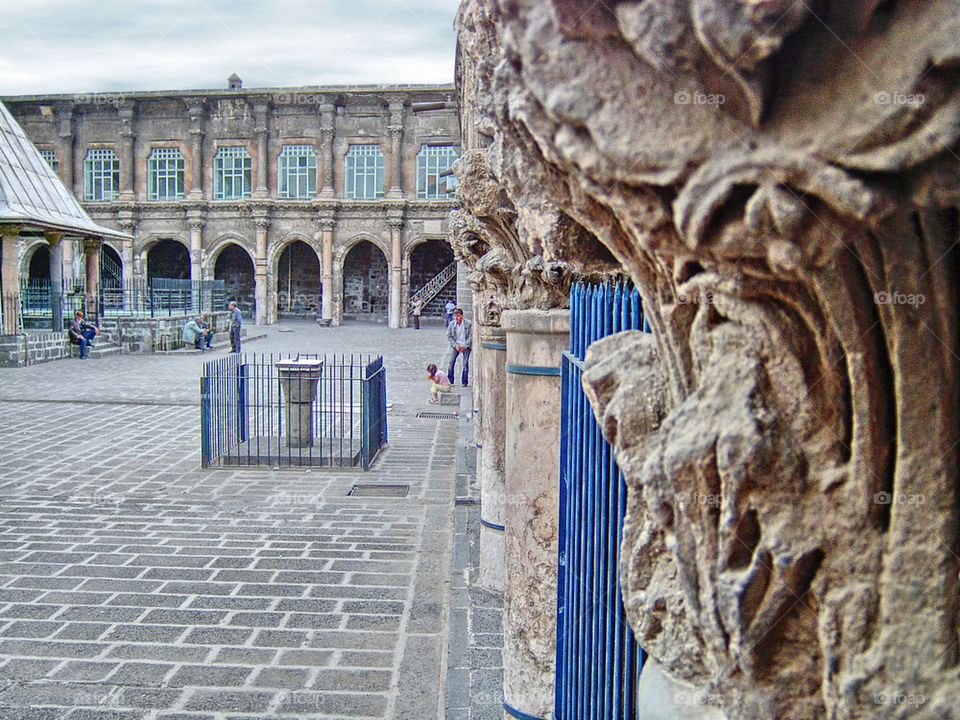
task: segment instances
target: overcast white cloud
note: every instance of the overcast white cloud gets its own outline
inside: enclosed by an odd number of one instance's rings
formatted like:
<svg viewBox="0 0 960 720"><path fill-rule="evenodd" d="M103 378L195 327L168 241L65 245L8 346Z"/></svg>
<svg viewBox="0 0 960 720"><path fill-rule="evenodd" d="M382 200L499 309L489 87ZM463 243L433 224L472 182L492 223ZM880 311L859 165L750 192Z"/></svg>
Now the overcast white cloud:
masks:
<svg viewBox="0 0 960 720"><path fill-rule="evenodd" d="M0 20L0 95L182 89L213 89L225 87L227 77L235 71L247 87L389 83L451 83L453 79L455 36L452 25L460 0L115 0L115 5L85 0L4 0Z"/></svg>

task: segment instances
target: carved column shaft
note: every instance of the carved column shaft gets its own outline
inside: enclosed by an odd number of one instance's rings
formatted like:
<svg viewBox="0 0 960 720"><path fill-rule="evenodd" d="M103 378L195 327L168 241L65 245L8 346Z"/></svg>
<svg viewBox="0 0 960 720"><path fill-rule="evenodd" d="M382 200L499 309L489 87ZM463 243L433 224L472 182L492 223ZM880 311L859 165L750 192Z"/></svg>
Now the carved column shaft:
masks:
<svg viewBox="0 0 960 720"><path fill-rule="evenodd" d="M258 104L254 106L255 126L255 131L257 146L257 165L256 186L253 193L254 197L265 198L269 196L268 185L268 168L269 164L268 149L267 105Z"/></svg>
<svg viewBox="0 0 960 720"><path fill-rule="evenodd" d="M402 145L403 123L403 103L395 102L390 104L391 114L389 128L391 143L391 162L390 185L387 196L397 198L402 197Z"/></svg>
<svg viewBox="0 0 960 720"><path fill-rule="evenodd" d="M204 223L202 219L194 217L188 220L190 233L191 280L197 282L203 279L202 274L202 234Z"/></svg>
<svg viewBox="0 0 960 720"><path fill-rule="evenodd" d="M554 705L559 511L560 367L562 351L568 344L570 324L568 310L507 310L500 319L506 338L506 404L505 467L506 507L504 623L504 702L516 710L538 718L550 718Z"/></svg>
<svg viewBox="0 0 960 720"><path fill-rule="evenodd" d="M323 103L320 107L321 121L321 152L322 174L322 185L319 197L331 198L335 196L334 185L334 151L333 142L335 131L335 106Z"/></svg>
<svg viewBox="0 0 960 720"><path fill-rule="evenodd" d="M86 304L85 313L90 318L98 317L99 313L97 301L100 278L100 254L102 242L101 238L84 238L83 247L85 262L86 294L85 300Z"/></svg>
<svg viewBox="0 0 960 720"><path fill-rule="evenodd" d="M324 221L322 225L321 235L322 239L321 296L321 318L332 321L333 315L333 242L334 238L332 221Z"/></svg>
<svg viewBox="0 0 960 720"><path fill-rule="evenodd" d="M479 347L475 350L476 384L480 412L477 419L477 474L481 489L480 565L479 585L494 591L503 592L505 579L504 558L506 511L506 493L504 469L505 456L506 398L506 335L500 325L486 325L478 322L475 326L478 332ZM484 311L478 308L477 317Z"/></svg>
<svg viewBox="0 0 960 720"><path fill-rule="evenodd" d="M134 140L133 121L135 112L133 107L129 106L119 107L118 114L120 121L120 142L119 146L120 152L120 192L119 199L127 201L135 200L134 185Z"/></svg>
<svg viewBox="0 0 960 720"><path fill-rule="evenodd" d="M0 230L0 238L2 238L2 257L0 257L0 300L3 304L3 330L5 334L18 334L20 329L19 324L19 265L18 250L20 226L14 225L1 225Z"/></svg>
<svg viewBox="0 0 960 720"><path fill-rule="evenodd" d="M256 306L255 315L257 324L264 325L270 322L271 313L268 307L267 245L267 233L269 225L269 219L259 217L254 220L256 226L255 265L255 302Z"/></svg>
<svg viewBox="0 0 960 720"><path fill-rule="evenodd" d="M203 198L203 142L204 138L203 121L203 102L197 99L188 102L188 115L190 123L189 133L191 138L191 188L187 196L198 200Z"/></svg>
<svg viewBox="0 0 960 720"><path fill-rule="evenodd" d="M402 220L390 220L391 253L389 311L389 327L395 329L401 327L402 267Z"/></svg>
<svg viewBox="0 0 960 720"><path fill-rule="evenodd" d="M63 256L62 233L48 232L44 235L48 244L49 256L49 274L51 298L52 329L55 331L63 329L62 301L63 285Z"/></svg>

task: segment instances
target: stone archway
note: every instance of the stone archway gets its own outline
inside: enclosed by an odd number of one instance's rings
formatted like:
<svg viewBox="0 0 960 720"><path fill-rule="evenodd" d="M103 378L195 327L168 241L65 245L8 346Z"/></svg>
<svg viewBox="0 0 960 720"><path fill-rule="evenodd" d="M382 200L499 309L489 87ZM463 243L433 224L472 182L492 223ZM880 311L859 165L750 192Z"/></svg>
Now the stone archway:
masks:
<svg viewBox="0 0 960 720"><path fill-rule="evenodd" d="M101 287L121 288L123 284L123 264L121 255L114 249L105 243L101 245L100 266L100 271Z"/></svg>
<svg viewBox="0 0 960 720"><path fill-rule="evenodd" d="M253 262L249 254L241 245L232 242L225 245L218 253L213 265L213 279L224 281L225 293L226 298L235 300L242 313L248 317L252 317L255 310L255 270Z"/></svg>
<svg viewBox="0 0 960 720"><path fill-rule="evenodd" d="M388 318L389 294L389 271L386 256L374 243L368 240L360 240L348 251L343 262L343 296L342 315L345 319L355 319L380 322L386 322Z"/></svg>
<svg viewBox="0 0 960 720"><path fill-rule="evenodd" d="M191 262L188 248L182 243L170 238L160 240L151 246L147 252L147 276L150 280L163 278L168 279L191 279Z"/></svg>
<svg viewBox="0 0 960 720"><path fill-rule="evenodd" d="M293 240L279 254L275 272L277 287L277 316L315 316L320 312L322 301L322 290L320 262L316 252L310 245L301 240Z"/></svg>
<svg viewBox="0 0 960 720"><path fill-rule="evenodd" d="M409 290L411 297L416 293L454 260L453 250L445 240L437 239L426 239L415 246L409 254ZM455 281L451 281L445 288L432 299L422 312L423 316L444 316L443 307L449 298L456 302L456 290Z"/></svg>
<svg viewBox="0 0 960 720"><path fill-rule="evenodd" d="M43 243L37 243L32 250L28 261L25 260L26 269L26 273L28 284L33 285L47 282L50 277L50 254L48 246Z"/></svg>

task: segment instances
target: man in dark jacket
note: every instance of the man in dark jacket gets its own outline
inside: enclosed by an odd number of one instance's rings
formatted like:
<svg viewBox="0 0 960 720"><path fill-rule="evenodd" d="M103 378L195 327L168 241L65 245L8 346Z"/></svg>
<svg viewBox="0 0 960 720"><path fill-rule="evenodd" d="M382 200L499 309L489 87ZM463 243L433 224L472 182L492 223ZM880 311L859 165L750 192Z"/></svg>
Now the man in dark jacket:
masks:
<svg viewBox="0 0 960 720"><path fill-rule="evenodd" d="M84 321L84 312L81 310L77 310L74 317L70 322L68 331L70 337L71 343L80 345L80 359L85 359L87 356L87 347L92 347L93 343L93 338L97 335L99 331L97 327Z"/></svg>
<svg viewBox="0 0 960 720"><path fill-rule="evenodd" d="M238 308L235 301L229 302L230 318L230 322L229 326L231 345L231 352L239 353L241 346L241 337L242 317L241 312Z"/></svg>

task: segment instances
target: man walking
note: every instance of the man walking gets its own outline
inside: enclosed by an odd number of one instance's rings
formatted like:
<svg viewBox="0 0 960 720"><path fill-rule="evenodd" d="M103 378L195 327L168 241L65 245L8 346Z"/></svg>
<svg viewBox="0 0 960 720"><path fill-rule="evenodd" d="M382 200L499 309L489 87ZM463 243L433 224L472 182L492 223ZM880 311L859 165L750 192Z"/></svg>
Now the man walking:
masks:
<svg viewBox="0 0 960 720"><path fill-rule="evenodd" d="M229 327L231 346L231 352L239 353L241 346L241 337L242 315L235 301L230 301L229 305L230 315L230 322Z"/></svg>
<svg viewBox="0 0 960 720"><path fill-rule="evenodd" d="M458 356L463 355L461 382L463 387L468 386L469 360L471 352L472 332L472 324L471 320L464 320L463 310L457 307L453 312L453 319L447 328L447 337L452 349L452 355L447 376L453 383L455 366Z"/></svg>

